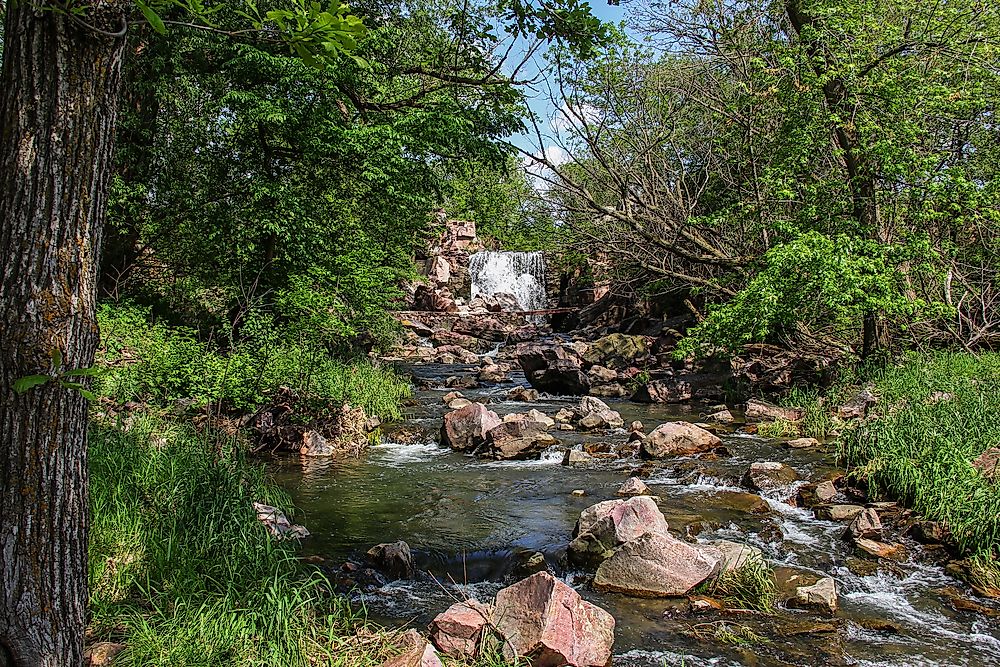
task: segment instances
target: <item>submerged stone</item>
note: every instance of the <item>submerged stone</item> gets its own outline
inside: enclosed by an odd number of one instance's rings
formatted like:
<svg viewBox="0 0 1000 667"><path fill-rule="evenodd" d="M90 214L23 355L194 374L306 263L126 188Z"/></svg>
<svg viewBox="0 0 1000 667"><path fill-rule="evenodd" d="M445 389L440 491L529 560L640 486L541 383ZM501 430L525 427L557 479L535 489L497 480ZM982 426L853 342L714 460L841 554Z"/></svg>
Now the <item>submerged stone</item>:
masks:
<svg viewBox="0 0 1000 667"><path fill-rule="evenodd" d="M682 596L714 573L719 564L712 556L667 534L649 532L625 544L599 566L593 584L595 589L602 592L616 592L637 597L652 598Z"/></svg>

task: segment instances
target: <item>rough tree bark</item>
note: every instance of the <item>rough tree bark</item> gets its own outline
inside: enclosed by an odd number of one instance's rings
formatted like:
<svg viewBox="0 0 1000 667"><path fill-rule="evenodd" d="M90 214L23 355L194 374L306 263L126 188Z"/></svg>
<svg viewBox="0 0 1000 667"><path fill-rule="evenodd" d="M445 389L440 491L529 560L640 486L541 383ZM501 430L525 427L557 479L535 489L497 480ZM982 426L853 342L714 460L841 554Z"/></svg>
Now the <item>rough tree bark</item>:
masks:
<svg viewBox="0 0 1000 667"><path fill-rule="evenodd" d="M3 67L0 73L0 663L26 667L75 667L82 664L87 596L87 532L86 401L79 393L48 383L18 395L12 388L19 377L50 372L54 350L61 353L65 370L92 366L97 340L95 313L96 269L105 209L124 41L125 12L117 0L90 2L83 17L73 18L22 0L10 4L6 15Z"/></svg>

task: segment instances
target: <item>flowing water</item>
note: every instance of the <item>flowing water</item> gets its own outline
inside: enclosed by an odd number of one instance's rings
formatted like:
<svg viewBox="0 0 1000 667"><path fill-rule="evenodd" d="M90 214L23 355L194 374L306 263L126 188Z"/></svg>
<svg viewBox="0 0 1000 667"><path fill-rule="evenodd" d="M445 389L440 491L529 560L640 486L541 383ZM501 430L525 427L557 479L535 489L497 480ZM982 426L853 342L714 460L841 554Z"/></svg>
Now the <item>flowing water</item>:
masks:
<svg viewBox="0 0 1000 667"><path fill-rule="evenodd" d="M910 561L865 572L848 566L854 554L842 537L844 524L815 519L812 513L769 498L765 515L751 511L761 502L741 488L738 480L752 461L784 460L806 480L833 471L830 451L790 450L767 440L733 433L723 438L733 456L709 462L680 459L662 464L647 479L672 530L699 532L698 539L732 539L757 545L776 569L779 581L800 570L837 579L841 608L833 622L809 612L781 609L776 615L740 614L724 618L752 629L767 640L743 646L724 643L711 637L717 617L688 615L685 600L645 600L595 593L588 588L585 573L559 566L579 512L593 503L615 497L616 488L640 462L614 459L589 468L563 467L558 450L529 462L481 462L440 447L430 434L424 442L401 444L392 439L391 432L361 461L279 460L276 475L302 511L297 517L313 532L304 548L335 563L360 556L374 544L402 539L412 546L419 570L433 574L394 583L358 596L374 620L420 628L457 598L472 596L484 601L511 581L511 571L519 553L541 551L562 577L588 599L612 613L617 621L614 665L621 667L771 665L960 666L1000 665L1000 623L979 614L953 610L941 588L963 586L925 558L925 550L908 541ZM649 429L667 420L698 418L696 408L620 403L610 403L628 422L639 418ZM566 398L526 404L504 401L507 386L463 391L466 397L487 402L501 415L534 407L550 414L576 401ZM445 411L441 390L418 391L407 422L435 435ZM625 432L598 434L554 432L563 444L626 440ZM427 365L411 369L425 379L441 379L468 369ZM586 498L572 495L574 489L586 490Z"/></svg>
<svg viewBox="0 0 1000 667"><path fill-rule="evenodd" d="M469 256L469 269L471 280L471 298L481 295L490 296L500 293L507 293L515 296L522 310L528 311L545 309L546 303L545 260L542 252L482 251Z"/></svg>

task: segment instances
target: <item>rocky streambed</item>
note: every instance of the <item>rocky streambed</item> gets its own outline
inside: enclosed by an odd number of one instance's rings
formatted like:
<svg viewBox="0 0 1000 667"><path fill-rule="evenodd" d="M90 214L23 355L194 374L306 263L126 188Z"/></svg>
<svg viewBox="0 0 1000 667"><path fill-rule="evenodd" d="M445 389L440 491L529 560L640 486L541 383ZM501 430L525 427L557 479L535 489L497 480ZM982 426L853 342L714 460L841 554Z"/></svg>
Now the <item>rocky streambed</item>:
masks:
<svg viewBox="0 0 1000 667"><path fill-rule="evenodd" d="M646 433L667 422L700 422L717 406L644 404L604 399L622 417L583 431L578 421L571 431L554 424L533 441L529 460L502 460L512 438L474 455L439 444L441 427L450 409L442 399L464 378L477 375L478 366L427 364L410 367L419 387L404 423L387 426L382 442L360 459L341 460L313 457L278 460L276 477L292 496L312 534L304 544L307 552L322 559L333 576L363 604L374 621L421 628L459 599L491 600L498 592L543 567L616 620L613 665L635 667L670 665L1000 665L1000 610L946 573L944 548L914 541L907 513L894 505L866 503L860 492L830 483L839 475L828 446L767 439L741 432L742 412L732 408L733 424L712 427L720 441L702 452L651 460L638 458L631 423L641 421ZM638 598L592 582L595 567L567 553L580 514L600 502L620 498L620 486L637 475L668 526L667 538L693 546L731 541L759 551L776 576L779 606L770 614L724 609L696 597ZM499 418L533 409L553 418L580 404L580 398L543 396L531 402L509 398L512 387L527 384L516 374L461 391L465 401L482 403ZM363 563L371 546L403 540L412 547L415 575L405 572L371 574L341 562ZM821 603L831 582L836 591L836 611ZM791 601L814 585L815 600ZM805 506L828 500L819 511Z"/></svg>

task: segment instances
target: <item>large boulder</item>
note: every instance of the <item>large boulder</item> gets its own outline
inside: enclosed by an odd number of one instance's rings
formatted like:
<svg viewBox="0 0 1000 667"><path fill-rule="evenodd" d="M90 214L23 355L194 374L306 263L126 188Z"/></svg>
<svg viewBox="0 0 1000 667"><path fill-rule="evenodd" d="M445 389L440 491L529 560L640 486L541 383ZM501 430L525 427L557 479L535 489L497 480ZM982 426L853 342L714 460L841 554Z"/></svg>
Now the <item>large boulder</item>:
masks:
<svg viewBox="0 0 1000 667"><path fill-rule="evenodd" d="M756 399L752 399L747 402L745 414L745 417L748 422L761 422L781 420L792 421L800 421L804 416L804 410L796 407L791 408L778 406Z"/></svg>
<svg viewBox="0 0 1000 667"><path fill-rule="evenodd" d="M374 568L393 579L412 579L415 575L415 566L409 545L403 540L392 543L383 543L371 548L367 553L367 558Z"/></svg>
<svg viewBox="0 0 1000 667"><path fill-rule="evenodd" d="M648 355L650 347L649 340L642 336L635 336L618 333L613 333L594 342L590 345L584 354L584 360L592 365L600 365L608 367L624 365L631 365L636 360Z"/></svg>
<svg viewBox="0 0 1000 667"><path fill-rule="evenodd" d="M596 590L604 592L617 592L638 597L652 598L681 596L715 573L719 565L718 560L711 555L671 536L655 532L649 532L624 545L600 565L595 576L593 585Z"/></svg>
<svg viewBox="0 0 1000 667"><path fill-rule="evenodd" d="M688 422L669 422L659 426L642 440L640 452L643 457L650 458L663 458L675 456L685 456L707 451L723 445L721 439L705 429Z"/></svg>
<svg viewBox="0 0 1000 667"><path fill-rule="evenodd" d="M610 663L614 638L615 620L608 612L582 599L575 590L546 572L540 572L498 592L494 609L495 628L503 642L503 655L509 660L529 656L532 667L605 667Z"/></svg>
<svg viewBox="0 0 1000 667"><path fill-rule="evenodd" d="M528 378L529 382L538 390L558 395L579 395L586 394L590 389L590 381L577 361L558 359L542 371L532 374Z"/></svg>
<svg viewBox="0 0 1000 667"><path fill-rule="evenodd" d="M526 344L518 348L517 358L530 384L538 390L556 394L566 394L575 395L586 394L590 388L590 380L585 372L579 355L571 348L561 345Z"/></svg>
<svg viewBox="0 0 1000 667"><path fill-rule="evenodd" d="M503 422L489 430L486 436L486 446L479 450L483 456L500 460L515 460L538 459L544 450L556 444L557 440L547 432L544 424L526 419L515 419L515 420Z"/></svg>
<svg viewBox="0 0 1000 667"><path fill-rule="evenodd" d="M595 565L609 557L615 548L650 532L664 535L668 535L668 524L653 499L647 496L636 496L626 500L622 499L605 501L591 506L582 512L576 528L575 537L569 544L568 555L571 560L582 565Z"/></svg>
<svg viewBox="0 0 1000 667"><path fill-rule="evenodd" d="M459 451L467 451L475 449L485 442L487 433L492 429L502 423L500 417L481 403L472 403L461 408L445 414L441 431L441 443Z"/></svg>
<svg viewBox="0 0 1000 667"><path fill-rule="evenodd" d="M441 653L455 659L475 659L478 654L484 629L489 625L493 610L492 605L483 604L473 599L456 603L433 619L429 626L431 640Z"/></svg>
<svg viewBox="0 0 1000 667"><path fill-rule="evenodd" d="M580 416L578 426L585 430L620 428L624 426L624 421L619 412L613 410L601 400L591 396L586 396L581 401L575 412Z"/></svg>

